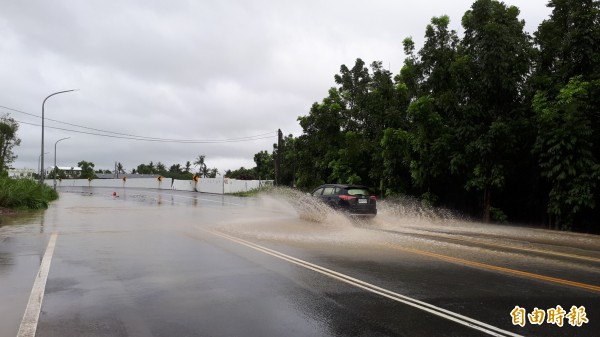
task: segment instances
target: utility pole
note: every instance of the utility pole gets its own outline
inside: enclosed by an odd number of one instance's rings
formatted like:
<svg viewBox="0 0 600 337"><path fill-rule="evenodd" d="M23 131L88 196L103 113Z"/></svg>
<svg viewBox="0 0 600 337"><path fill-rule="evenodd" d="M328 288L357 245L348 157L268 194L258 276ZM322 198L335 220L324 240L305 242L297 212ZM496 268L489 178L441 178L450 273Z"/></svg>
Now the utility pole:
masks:
<svg viewBox="0 0 600 337"><path fill-rule="evenodd" d="M281 176L281 160L282 140L282 132L279 128L278 130L277 153L275 160L276 165L275 170L275 184L278 185L280 184Z"/></svg>

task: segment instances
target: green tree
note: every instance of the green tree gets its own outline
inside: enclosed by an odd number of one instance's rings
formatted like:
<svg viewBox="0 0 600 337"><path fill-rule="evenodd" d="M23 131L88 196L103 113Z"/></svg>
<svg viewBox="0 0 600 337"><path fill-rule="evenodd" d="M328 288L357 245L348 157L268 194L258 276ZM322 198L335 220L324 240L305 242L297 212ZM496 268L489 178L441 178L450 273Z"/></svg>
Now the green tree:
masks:
<svg viewBox="0 0 600 337"><path fill-rule="evenodd" d="M0 117L0 173L4 172L8 169L10 165L17 157L13 152L13 148L20 145L21 140L17 137L17 133L19 125L15 121L6 114Z"/></svg>
<svg viewBox="0 0 600 337"><path fill-rule="evenodd" d="M243 167L238 168L240 169L234 170L227 170L225 173L225 177L233 179L246 180L253 180L257 179L257 178L253 169L247 169Z"/></svg>
<svg viewBox="0 0 600 337"><path fill-rule="evenodd" d="M291 186L296 186L296 180L297 164L298 160L296 151L298 139L293 137L291 134L284 137L281 144L281 148L278 148L274 143L274 150L271 156L273 158L281 152L281 159L279 183L282 185Z"/></svg>
<svg viewBox="0 0 600 337"><path fill-rule="evenodd" d="M542 176L550 183L547 192L547 212L550 216L550 225L561 228L569 228L582 222L581 215L594 208L599 194L595 171L600 157L600 129L600 115L597 110L600 105L600 2L591 0L551 0L548 5L552 10L551 16L540 25L535 35L535 41L539 47L532 84L536 94L532 104L536 114L537 137L534 152L538 158ZM596 211L587 217L596 219L600 213Z"/></svg>
<svg viewBox="0 0 600 337"><path fill-rule="evenodd" d="M274 179L274 167L273 156L266 151L261 151L254 155L254 161L256 165L255 170L257 176L261 179Z"/></svg>
<svg viewBox="0 0 600 337"><path fill-rule="evenodd" d="M492 0L477 0L463 17L462 24L465 30L465 35L459 46L457 58L453 65L453 69L456 73L460 108L458 122L455 129L461 147L454 153L450 163L451 172L466 174L465 189L479 191L482 196L482 217L484 222L489 222L493 191L501 191L504 187L509 168L514 162L511 154L519 141L516 133L518 120L523 117L524 112L521 93L530 69L533 50L529 36L523 31L524 21L518 19L519 9L513 6L508 7L503 3Z"/></svg>
<svg viewBox="0 0 600 337"><path fill-rule="evenodd" d="M137 166L137 174L151 174L152 172L151 168L147 165L145 164L141 164Z"/></svg>
<svg viewBox="0 0 600 337"><path fill-rule="evenodd" d="M193 164L198 167L198 175L205 178L208 173L208 169L205 163L205 155L198 155L196 159Z"/></svg>
<svg viewBox="0 0 600 337"><path fill-rule="evenodd" d="M165 172L167 172L166 166L162 163L159 160L156 165L156 173L163 175L164 175Z"/></svg>
<svg viewBox="0 0 600 337"><path fill-rule="evenodd" d="M92 179L97 178L97 177L94 171L94 163L85 161L81 160L83 161L78 162L78 167L82 168L80 178Z"/></svg>
<svg viewBox="0 0 600 337"><path fill-rule="evenodd" d="M358 58L351 70L345 65L340 66L340 74L334 76L336 84L340 85L338 90L346 108L341 110L344 123L342 126L343 130L359 132L367 119L366 106L371 78L369 71L362 59Z"/></svg>
<svg viewBox="0 0 600 337"><path fill-rule="evenodd" d="M220 174L218 169L216 168L211 168L213 169L209 169L209 171L207 175L208 178L215 178Z"/></svg>
<svg viewBox="0 0 600 337"><path fill-rule="evenodd" d="M561 88L574 76L582 76L582 80L587 81L600 78L600 3L596 0L550 0L547 6L553 9L551 17L541 23L535 35L535 41L539 47L539 53L536 65L536 85L552 90L551 94L556 95Z"/></svg>
<svg viewBox="0 0 600 337"><path fill-rule="evenodd" d="M565 229L570 229L577 215L584 210L594 208L596 204L595 196L600 178L600 165L594 156L592 138L593 132L590 121L585 115L586 105L589 100L589 82L581 81L580 77L575 77L560 92L555 100L550 100L543 92L539 92L535 97L533 105L536 112L539 125L534 151L539 155L542 174L551 184L547 211L553 217L555 226Z"/></svg>
<svg viewBox="0 0 600 337"><path fill-rule="evenodd" d="M179 164L174 164L170 166L169 171L171 173L182 173L181 165Z"/></svg>
<svg viewBox="0 0 600 337"><path fill-rule="evenodd" d="M456 59L459 40L455 31L449 29L450 19L446 16L432 18L431 22L426 28L424 47L415 55L414 44L411 38L404 39L404 49L408 56L397 80L403 83L412 100L407 110L406 119L403 128L387 131L383 138L384 152L384 166L390 186L387 193L394 193L394 185L402 191L411 190L407 183L402 183L389 175L398 174L402 175L408 167L414 185L424 198L433 201L438 199L437 193L448 191L447 178L450 174L449 167L451 155L456 143L453 127L457 125L457 84L452 72L452 67ZM402 157L402 161L395 158L394 153Z"/></svg>
<svg viewBox="0 0 600 337"><path fill-rule="evenodd" d="M303 129L303 134L298 138L297 155L297 163L298 171L297 182L298 186L307 189L323 183L328 180L332 172L329 163L337 158L342 136L341 134L342 122L342 112L346 107L338 90L334 88L330 88L328 97L324 98L321 103L314 103L311 108L309 114L298 118L300 124Z"/></svg>

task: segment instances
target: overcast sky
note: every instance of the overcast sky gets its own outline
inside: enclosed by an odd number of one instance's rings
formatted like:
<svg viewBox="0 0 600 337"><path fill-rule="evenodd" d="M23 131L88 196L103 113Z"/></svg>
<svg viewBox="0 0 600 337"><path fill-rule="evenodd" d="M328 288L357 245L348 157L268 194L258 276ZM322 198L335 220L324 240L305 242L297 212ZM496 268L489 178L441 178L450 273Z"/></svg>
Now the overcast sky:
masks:
<svg viewBox="0 0 600 337"><path fill-rule="evenodd" d="M58 144L58 166L76 166L80 160L93 161L98 169L113 169L115 160L121 162L128 171L140 164L160 161L167 165L192 161L200 154L206 155L206 165L221 170L254 166L253 155L261 150L271 151L278 127L286 134L301 134L296 117L307 114L312 103L321 100L335 84L333 78L342 63L352 66L358 56L368 63L379 60L395 74L399 72L404 58L401 40L411 35L419 47L422 43L425 27L433 16L450 15L452 28L461 32L460 19L473 2L468 0L373 1L178 1L92 1L35 1L1 1L0 9L0 105L38 116L32 116L0 108L2 114L7 112L18 121L40 125L42 100L53 92L72 89L80 91L53 96L46 102L45 167L53 166L55 142L61 138L72 137ZM206 144L187 144L143 141L104 137L47 128L54 127L96 133L100 132L49 121L48 118L105 131L153 138L196 140L225 140L268 134L266 139ZM15 151L18 157L13 166L17 168L36 168L41 150L41 126L21 124L18 134L23 143ZM528 32L532 33L550 13L545 0L513 0L505 3L519 7Z"/></svg>

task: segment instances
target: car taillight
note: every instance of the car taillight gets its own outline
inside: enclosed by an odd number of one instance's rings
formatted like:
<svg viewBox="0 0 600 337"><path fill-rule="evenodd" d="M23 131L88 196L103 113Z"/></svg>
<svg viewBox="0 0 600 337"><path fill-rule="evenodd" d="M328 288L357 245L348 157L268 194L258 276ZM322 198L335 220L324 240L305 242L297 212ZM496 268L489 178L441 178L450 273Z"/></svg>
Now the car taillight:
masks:
<svg viewBox="0 0 600 337"><path fill-rule="evenodd" d="M371 197L370 195L370 200L375 201L377 200L376 196L372 195Z"/></svg>
<svg viewBox="0 0 600 337"><path fill-rule="evenodd" d="M343 200L348 201L356 199L356 197L352 196L344 195L340 195L339 198Z"/></svg>

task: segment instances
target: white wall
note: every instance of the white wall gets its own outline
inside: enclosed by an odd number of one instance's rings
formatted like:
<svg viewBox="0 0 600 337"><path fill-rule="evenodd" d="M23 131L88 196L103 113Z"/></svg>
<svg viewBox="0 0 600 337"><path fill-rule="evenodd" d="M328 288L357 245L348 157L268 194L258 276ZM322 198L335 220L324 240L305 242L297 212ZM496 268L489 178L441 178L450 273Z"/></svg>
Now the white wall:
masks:
<svg viewBox="0 0 600 337"><path fill-rule="evenodd" d="M124 183L122 179L94 179L90 181L86 179L64 179L61 181L57 180L57 186L62 187L96 187L131 188L141 188L164 189L171 190L171 179L163 178L163 182L159 182L156 178L140 178L138 179L128 179ZM44 181L48 186L53 186L53 180L49 179Z"/></svg>
<svg viewBox="0 0 600 337"><path fill-rule="evenodd" d="M240 192L244 192L259 188L259 187L267 185L272 185L274 181L270 180L265 181L255 180L243 180L229 179L225 179L224 184L224 194L231 193Z"/></svg>
<svg viewBox="0 0 600 337"><path fill-rule="evenodd" d="M205 193L224 194L223 187L223 178L199 178L199 180L196 184L193 180L175 180L173 185L173 189L176 190L195 191Z"/></svg>
<svg viewBox="0 0 600 337"><path fill-rule="evenodd" d="M122 179L93 179L91 182L86 179L64 179L61 181L57 180L57 186L62 187L101 187L124 188L144 188L170 190L195 191L205 193L223 194L248 191L266 185L272 185L273 181L244 180L226 179L220 178L200 178L196 185L193 180L174 180L170 178L163 178L161 183L155 178L135 178L127 179L124 183ZM53 186L53 180L48 179L44 182L49 186Z"/></svg>

